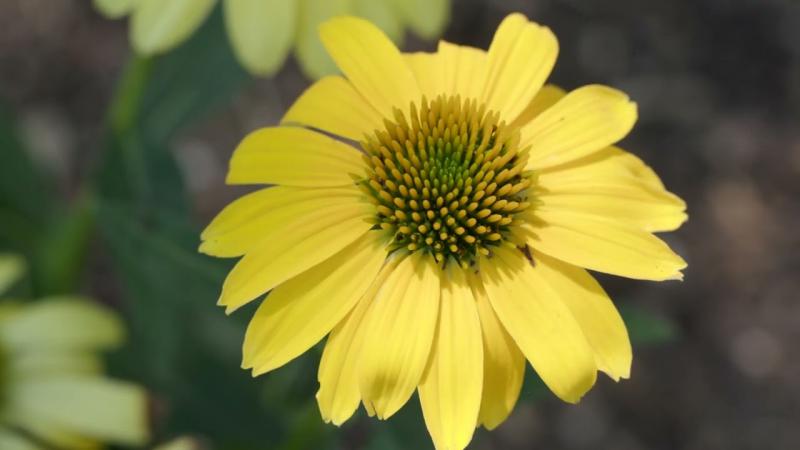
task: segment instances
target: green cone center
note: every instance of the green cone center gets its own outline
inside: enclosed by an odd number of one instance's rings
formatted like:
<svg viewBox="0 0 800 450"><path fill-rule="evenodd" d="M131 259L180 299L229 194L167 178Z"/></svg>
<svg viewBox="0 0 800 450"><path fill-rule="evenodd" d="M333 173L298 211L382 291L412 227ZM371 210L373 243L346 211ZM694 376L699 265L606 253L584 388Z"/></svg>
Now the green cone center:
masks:
<svg viewBox="0 0 800 450"><path fill-rule="evenodd" d="M473 264L479 254L487 255L508 236L515 217L529 206L527 189L531 182L524 172L527 159L527 150L519 151L519 132L499 120L499 114L471 99L440 96L429 102L424 97L419 105L411 103L408 115L395 108L394 121L384 120L385 129L376 131L361 144L365 151L368 168L368 188L377 205L377 221L380 227L393 233L393 248L427 252L441 265L454 261L465 267Z"/></svg>

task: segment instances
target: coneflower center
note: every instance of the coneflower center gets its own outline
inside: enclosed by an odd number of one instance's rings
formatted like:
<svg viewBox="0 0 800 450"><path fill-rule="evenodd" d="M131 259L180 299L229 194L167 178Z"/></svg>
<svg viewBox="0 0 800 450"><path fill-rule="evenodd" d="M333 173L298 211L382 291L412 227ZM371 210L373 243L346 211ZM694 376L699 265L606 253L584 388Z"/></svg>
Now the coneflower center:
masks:
<svg viewBox="0 0 800 450"><path fill-rule="evenodd" d="M499 115L472 99L462 99L458 96L440 96L430 101L423 98L419 105L411 103L408 116L398 109L394 111L394 121L384 120L385 129L376 131L362 142L368 167L368 189L377 204L377 221L380 227L394 233L393 248L427 252L443 265L452 260L466 267L474 263L478 254L487 255L508 236L516 214L528 208L527 189L531 180L523 173L527 159L527 149L520 151L518 131L499 121Z"/></svg>

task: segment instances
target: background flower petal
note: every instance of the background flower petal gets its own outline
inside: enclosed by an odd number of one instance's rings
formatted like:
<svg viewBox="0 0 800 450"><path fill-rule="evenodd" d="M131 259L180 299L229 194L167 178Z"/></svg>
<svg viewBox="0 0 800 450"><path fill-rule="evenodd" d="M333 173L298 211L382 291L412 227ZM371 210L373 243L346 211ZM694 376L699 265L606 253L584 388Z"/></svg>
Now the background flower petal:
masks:
<svg viewBox="0 0 800 450"><path fill-rule="evenodd" d="M135 50L139 53L146 55L161 53L171 49L187 39L203 22L211 12L217 0L171 0L167 2L160 0L139 0L139 4L132 15L130 29L131 41Z"/></svg>
<svg viewBox="0 0 800 450"><path fill-rule="evenodd" d="M297 22L297 0L223 0L224 11L227 30L234 50L239 61L252 73L258 75L271 75L281 67L291 47L295 34L295 26Z"/></svg>

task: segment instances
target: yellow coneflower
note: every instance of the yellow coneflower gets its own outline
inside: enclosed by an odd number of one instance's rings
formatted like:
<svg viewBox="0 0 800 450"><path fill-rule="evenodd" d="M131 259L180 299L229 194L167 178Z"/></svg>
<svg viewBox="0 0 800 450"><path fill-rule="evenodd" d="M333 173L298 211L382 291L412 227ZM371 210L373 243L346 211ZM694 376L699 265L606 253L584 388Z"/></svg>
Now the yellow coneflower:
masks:
<svg viewBox="0 0 800 450"><path fill-rule="evenodd" d="M226 28L234 51L241 64L254 75L271 75L281 67L292 47L305 74L315 79L335 71L335 66L325 52L317 34L317 27L323 21L340 14L353 14L373 21L396 42L401 41L406 27L425 39L433 39L441 34L449 16L450 0L172 0L93 0L97 9L110 19L131 15L130 35L132 44L137 53L145 55L159 54L174 48L192 35L206 19L219 1L223 4ZM427 14L419 14L419 8L423 4Z"/></svg>
<svg viewBox="0 0 800 450"><path fill-rule="evenodd" d="M149 435L147 419L147 397L144 390L132 384L103 377L103 365L98 352L120 345L123 335L121 323L113 313L89 301L73 298L51 298L28 304L17 304L4 300L0 305L0 448L7 450L70 449L102 449L103 442L139 446L146 443ZM0 254L0 281L0 295L22 271L23 265L19 257Z"/></svg>
<svg viewBox="0 0 800 450"><path fill-rule="evenodd" d="M631 349L624 323L606 293L585 269L645 280L680 279L685 262L652 232L677 229L686 219L684 202L666 190L652 170L632 154L613 146L630 131L637 117L636 106L621 91L593 84L567 93L544 83L556 60L559 45L551 31L515 13L501 22L488 51L441 42L436 53L402 54L374 25L351 16L332 19L321 27L322 42L345 76L326 77L309 88L288 111L280 126L259 130L246 137L232 156L228 183L277 185L243 196L224 209L203 232L201 251L218 257L242 257L225 280L219 302L229 313L269 291L250 324L245 337L243 365L257 376L286 364L328 335L319 369L318 403L324 420L341 425L362 403L370 415L389 419L417 390L428 429L438 449L462 449L469 443L477 424L492 429L505 420L519 397L526 358L544 382L560 399L574 403L593 386L598 369L616 380L630 376Z"/></svg>

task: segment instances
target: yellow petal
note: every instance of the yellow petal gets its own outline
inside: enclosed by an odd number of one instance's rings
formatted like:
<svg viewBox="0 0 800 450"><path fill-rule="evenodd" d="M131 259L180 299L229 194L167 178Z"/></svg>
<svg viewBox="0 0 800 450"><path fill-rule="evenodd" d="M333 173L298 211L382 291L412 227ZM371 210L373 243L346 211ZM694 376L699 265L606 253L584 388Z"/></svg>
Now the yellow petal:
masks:
<svg viewBox="0 0 800 450"><path fill-rule="evenodd" d="M537 195L542 202L553 208L571 209L587 213L599 215L630 223L652 232L675 230L687 219L685 201L666 190L654 171L632 154L614 147L609 147L586 157L537 173L537 183L542 189Z"/></svg>
<svg viewBox="0 0 800 450"><path fill-rule="evenodd" d="M243 349L243 368L252 370L254 377L281 366L295 358L322 339L353 307L373 281L386 257L385 238L382 232L372 231L320 264L298 275L275 288L261 304L247 329Z"/></svg>
<svg viewBox="0 0 800 450"><path fill-rule="evenodd" d="M452 265L442 282L439 319L428 365L418 390L425 422L437 449L463 450L469 443L476 427L480 407L483 382L483 353L480 321L472 293L464 272L460 267Z"/></svg>
<svg viewBox="0 0 800 450"><path fill-rule="evenodd" d="M502 323L543 381L560 399L575 404L594 384L596 377L596 368L593 352L580 327L569 310L560 299L561 294L552 289L542 277L517 249L497 248L491 260L485 258L480 261L481 277L493 308Z"/></svg>
<svg viewBox="0 0 800 450"><path fill-rule="evenodd" d="M632 358L631 346L625 325L614 304L596 280L585 270L557 260L539 252L534 252L533 256L536 264L536 270L551 288L560 293L560 297L577 321L593 350L597 367L616 381L629 377Z"/></svg>
<svg viewBox="0 0 800 450"><path fill-rule="evenodd" d="M130 445L142 445L147 441L149 434L147 422L147 397L142 389L134 385L95 377L79 376L24 380L15 384L14 389L9 390L6 407L9 417L22 417L33 422L48 423L59 429L68 430L82 435L115 443Z"/></svg>
<svg viewBox="0 0 800 450"><path fill-rule="evenodd" d="M363 236L373 225L368 222L374 215L371 205L360 204L354 201L335 205L323 205L304 214L300 214L269 231L264 237L262 243L250 251L239 261L226 278L218 304L225 307L228 314L254 299L295 276L326 260Z"/></svg>
<svg viewBox="0 0 800 450"><path fill-rule="evenodd" d="M121 323L117 316L105 307L87 300L63 297L45 300L20 308L17 313L0 328L0 338L6 347L15 351L23 351L30 349L94 350L111 348L119 345L123 339L124 331Z"/></svg>
<svg viewBox="0 0 800 450"><path fill-rule="evenodd" d="M362 197L361 191L353 187L316 189L277 186L260 190L244 196L236 200L223 209L213 220L201 235L202 243L199 250L209 255L221 257L232 257L239 256L257 248L266 240L279 238L287 223L312 213L322 208L338 205L343 207L359 205Z"/></svg>
<svg viewBox="0 0 800 450"><path fill-rule="evenodd" d="M216 3L216 0L171 0L167 2L160 0L139 0L139 4L132 15L130 30L132 45L139 54L150 55L164 52L178 45L192 35L210 13Z"/></svg>
<svg viewBox="0 0 800 450"><path fill-rule="evenodd" d="M223 4L227 31L237 58L251 73L258 75L271 75L281 67L289 51L294 35L294 27L296 22L297 0L225 0Z"/></svg>
<svg viewBox="0 0 800 450"><path fill-rule="evenodd" d="M598 271L630 278L661 281L669 279L682 279L681 271L687 264L661 240L648 232L634 226L581 213L537 208L534 214L536 222L531 222L521 226L527 233L527 242L530 247L574 265Z"/></svg>
<svg viewBox="0 0 800 450"><path fill-rule="evenodd" d="M136 7L140 0L93 0L94 7L102 14L109 19L116 19L128 15Z"/></svg>
<svg viewBox="0 0 800 450"><path fill-rule="evenodd" d="M365 318L366 327L359 371L359 384L365 407L376 413L379 419L387 419L403 406L413 393L421 378L430 352L439 309L439 283L440 271L428 255L423 255L418 252L405 258L388 277L383 286L377 294Z"/></svg>
<svg viewBox="0 0 800 450"><path fill-rule="evenodd" d="M471 284L476 301L481 323L483 340L484 383L478 423L491 430L500 425L509 415L514 408L519 397L524 378L525 359L519 348L500 322L491 306L483 285L476 279L471 279Z"/></svg>
<svg viewBox="0 0 800 450"><path fill-rule="evenodd" d="M461 46L440 40L437 53L416 52L403 55L416 78L422 94L430 100L440 95L459 95L463 98L479 99L481 95L484 83L486 68L486 53L482 50L466 46Z"/></svg>
<svg viewBox="0 0 800 450"><path fill-rule="evenodd" d="M457 94L464 98L477 99L481 97L486 78L487 66L487 55L485 51L473 47L457 45L444 41L440 41L438 46L439 70L444 70L445 90L439 93L450 94Z"/></svg>
<svg viewBox="0 0 800 450"><path fill-rule="evenodd" d="M442 64L443 61L438 54L434 53L420 52L402 54L406 63L414 74L421 93L428 99L436 98L439 95L450 93L444 79L445 73Z"/></svg>
<svg viewBox="0 0 800 450"><path fill-rule="evenodd" d="M614 146L610 146L582 158L571 161L567 163L537 171L537 179L542 184L550 186L561 186L576 183L584 183L593 181L614 181L629 182L633 180L657 191L665 190L664 185L654 171L635 155Z"/></svg>
<svg viewBox="0 0 800 450"><path fill-rule="evenodd" d="M363 139L364 135L383 127L381 116L355 89L350 82L339 76L328 76L316 82L303 93L294 103L282 119L281 124L300 124L320 129L336 135L357 141Z"/></svg>
<svg viewBox="0 0 800 450"><path fill-rule="evenodd" d="M686 220L685 204L680 198L668 192L651 188L633 177L606 179L600 176L589 178L582 181L574 180L570 183L566 183L554 176L554 187L541 182L542 187L536 194L536 198L542 207L552 210L570 211L599 216L604 218L639 227L650 232L675 230Z"/></svg>
<svg viewBox="0 0 800 450"><path fill-rule="evenodd" d="M352 185L356 179L365 177L365 169L361 154L351 146L335 140L323 134L302 128L292 127L272 127L258 130L246 136L233 153L227 178L228 184L275 184L300 187L326 187Z"/></svg>
<svg viewBox="0 0 800 450"><path fill-rule="evenodd" d="M390 258L382 268L370 287L350 313L332 331L327 340L319 366L318 379L320 386L316 396L323 420L338 426L344 423L356 410L361 399L358 380L358 362L364 340L364 318L374 297L396 265L397 258Z"/></svg>
<svg viewBox="0 0 800 450"><path fill-rule="evenodd" d="M320 37L330 55L345 75L361 94L385 117L393 118L393 107L407 113L411 102L418 102L421 96L416 80L399 51L383 32L366 20L353 17L337 17L320 25Z"/></svg>
<svg viewBox="0 0 800 450"><path fill-rule="evenodd" d="M558 165L589 155L621 140L632 128L637 118L636 104L629 101L628 97L620 91L600 85L589 85L572 91L521 129L522 138L521 147L531 146L528 168L541 169Z"/></svg>
<svg viewBox="0 0 800 450"><path fill-rule="evenodd" d="M528 21L522 14L514 13L505 18L498 28L488 51L486 83L483 92L483 99L490 110L499 111L503 119L510 123L523 111L543 85L554 65L558 54L558 42L550 29Z"/></svg>
<svg viewBox="0 0 800 450"><path fill-rule="evenodd" d="M555 85L548 84L542 87L527 106L513 122L511 126L519 127L528 123L543 112L554 105L566 95L566 91Z"/></svg>

